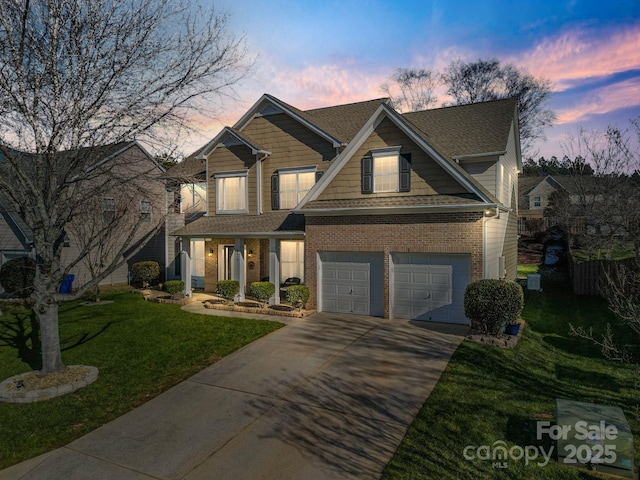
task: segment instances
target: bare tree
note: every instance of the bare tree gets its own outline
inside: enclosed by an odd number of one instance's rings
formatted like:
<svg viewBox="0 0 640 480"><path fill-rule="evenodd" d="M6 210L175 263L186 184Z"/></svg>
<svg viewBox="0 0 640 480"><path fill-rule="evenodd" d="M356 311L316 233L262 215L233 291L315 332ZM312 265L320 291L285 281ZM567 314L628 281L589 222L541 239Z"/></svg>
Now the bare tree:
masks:
<svg viewBox="0 0 640 480"><path fill-rule="evenodd" d="M434 106L437 102L437 98L434 91L437 86L437 78L430 70L420 69L398 68L390 77L388 82L386 82L380 86L381 90L390 98L391 106L398 111L403 112L408 112L424 110Z"/></svg>
<svg viewBox="0 0 640 480"><path fill-rule="evenodd" d="M202 9L185 0L12 0L0 3L0 106L4 118L0 125L0 193L2 200L18 211L33 232L33 249L39 265L35 278L34 309L40 321L44 373L63 369L58 330L58 307L60 302L76 299L122 265L154 233L138 201L153 194L158 171L148 162L132 160L127 156L111 157L100 148L135 138L152 143L160 143L164 136L182 128L190 111L204 112L206 102L232 93L231 87L248 73L243 39L235 37L228 29L226 16ZM97 229L74 258L63 264L62 257L65 235L85 216L89 205L96 205L112 191L121 191L123 208L116 208L116 214L129 224L117 249L94 278L81 285L72 295L59 295L59 288L67 272L85 258L101 236L109 233L109 228ZM156 216L153 227L159 228L162 220Z"/></svg>
<svg viewBox="0 0 640 480"><path fill-rule="evenodd" d="M516 97L518 101L519 127L523 156L528 157L534 157L537 153L534 147L535 142L545 138L544 133L545 128L552 125L556 117L553 111L545 107L550 98L552 91L552 86L550 81L543 79L536 79L532 75L524 73L512 64L501 65L498 59L484 60L480 59L475 62L454 61L447 67L441 77L444 84L447 88L447 94L453 98L452 105L466 104L505 98Z"/></svg>
<svg viewBox="0 0 640 480"><path fill-rule="evenodd" d="M610 360L628 362L638 360L632 358L628 345L637 344L640 339L640 180L636 173L640 164L640 156L629 132L610 126L604 131L579 129L577 135L568 137L564 147L571 154L578 154L590 164L594 172L592 176L575 174L568 175L569 186L564 203L558 202L556 209L573 218L582 217L586 227L584 231L573 233L582 248L595 252L605 251L611 253L616 248L630 248L636 256L623 262L612 262L602 289L602 293L616 317L634 336L622 342L614 337L613 328L608 324L605 332L597 336L592 331L571 326L571 334L590 340L600 347L604 356ZM636 120L631 120L632 128L640 141L640 123Z"/></svg>

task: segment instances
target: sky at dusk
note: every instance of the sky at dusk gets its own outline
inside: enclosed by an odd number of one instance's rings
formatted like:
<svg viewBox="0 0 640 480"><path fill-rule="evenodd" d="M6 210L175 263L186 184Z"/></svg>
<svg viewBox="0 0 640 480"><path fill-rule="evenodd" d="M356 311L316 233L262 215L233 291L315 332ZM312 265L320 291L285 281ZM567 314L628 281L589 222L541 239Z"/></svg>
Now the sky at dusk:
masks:
<svg viewBox="0 0 640 480"><path fill-rule="evenodd" d="M186 154L215 136L224 125L232 125L264 93L269 93L302 110L383 97L380 86L398 67L421 68L439 71L453 60L475 61L479 58L496 58L505 63L512 63L527 72L552 81L554 94L549 106L558 114L555 126L546 130L547 142L538 144L540 156L563 155L561 144L567 132L575 133L578 126L603 129L610 123L627 129L629 119L640 116L640 0L581 1L540 0L536 1L470 0L413 1L393 0L366 1L362 0L317 1L287 0L215 0L215 9L231 14L229 25L234 32L245 35L249 52L257 57L251 78L236 86L237 100L211 110L216 119L203 122L200 135L193 136L183 147Z"/></svg>

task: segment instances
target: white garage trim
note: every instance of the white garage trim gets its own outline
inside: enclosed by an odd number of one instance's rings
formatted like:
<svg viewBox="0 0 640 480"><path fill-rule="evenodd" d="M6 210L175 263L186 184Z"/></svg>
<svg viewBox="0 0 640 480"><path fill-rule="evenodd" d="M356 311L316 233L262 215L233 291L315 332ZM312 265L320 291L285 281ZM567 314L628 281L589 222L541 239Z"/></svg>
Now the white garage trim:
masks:
<svg viewBox="0 0 640 480"><path fill-rule="evenodd" d="M390 318L413 319L448 323L465 324L469 323L464 314L464 291L471 279L471 255L460 254L393 253L390 259Z"/></svg>

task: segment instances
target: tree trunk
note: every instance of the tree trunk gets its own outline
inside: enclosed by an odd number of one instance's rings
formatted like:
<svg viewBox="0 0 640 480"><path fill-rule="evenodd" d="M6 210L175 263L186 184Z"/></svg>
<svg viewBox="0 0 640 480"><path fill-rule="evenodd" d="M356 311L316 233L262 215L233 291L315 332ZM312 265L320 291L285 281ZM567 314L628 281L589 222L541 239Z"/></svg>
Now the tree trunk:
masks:
<svg viewBox="0 0 640 480"><path fill-rule="evenodd" d="M38 298L34 306L34 310L40 322L40 330L42 358L42 371L45 373L51 373L59 371L64 368L61 357L61 352L59 334L58 309L58 304L52 296L47 296L43 298Z"/></svg>

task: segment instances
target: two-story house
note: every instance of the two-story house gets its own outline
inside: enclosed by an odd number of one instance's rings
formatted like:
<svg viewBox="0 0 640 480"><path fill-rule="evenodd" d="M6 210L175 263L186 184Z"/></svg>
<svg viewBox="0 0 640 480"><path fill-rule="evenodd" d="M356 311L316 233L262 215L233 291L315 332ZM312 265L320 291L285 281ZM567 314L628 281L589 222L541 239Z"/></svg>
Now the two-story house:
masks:
<svg viewBox="0 0 640 480"><path fill-rule="evenodd" d="M206 163L207 214L173 232L202 267L197 273L203 277L204 291L213 291L218 280L231 278L240 281L242 298L248 284L266 278L278 285L290 277L299 277L311 290L308 307L322 311L459 323L467 323L463 306L464 289L469 282L483 278L515 278L517 258L517 173L521 166L516 101L512 99L400 114L383 99L302 111L266 93L231 127L226 127L195 155ZM277 292L273 303L281 301Z"/></svg>
<svg viewBox="0 0 640 480"><path fill-rule="evenodd" d="M77 193L78 205L73 219L68 220L61 256L62 267L75 277L75 285L86 283L113 261L123 245L130 245L121 258L129 259L103 280L100 285L125 284L129 282L131 265L139 261L150 260L157 261L163 268L165 259L165 232L161 231L151 237L143 247L133 254L136 245L149 231L155 231L158 224L164 221L167 203L164 182L161 176L165 171L146 150L136 140L93 147L70 152L62 151L57 153L56 159L62 164L70 159L88 156L89 160L85 162L94 174L86 175L79 190L85 194ZM33 233L22 217L18 209L0 196L0 263L16 257L36 255L32 249ZM97 185L101 192L105 184L114 184L112 188L97 196L94 192ZM134 226L141 216L142 220L133 238L129 238ZM37 155L17 152L35 162L39 161ZM96 241L94 237L104 240Z"/></svg>

